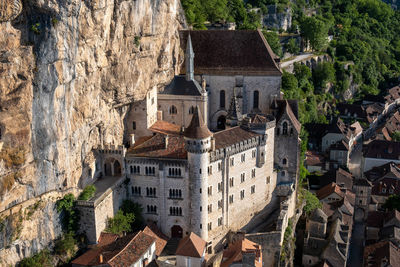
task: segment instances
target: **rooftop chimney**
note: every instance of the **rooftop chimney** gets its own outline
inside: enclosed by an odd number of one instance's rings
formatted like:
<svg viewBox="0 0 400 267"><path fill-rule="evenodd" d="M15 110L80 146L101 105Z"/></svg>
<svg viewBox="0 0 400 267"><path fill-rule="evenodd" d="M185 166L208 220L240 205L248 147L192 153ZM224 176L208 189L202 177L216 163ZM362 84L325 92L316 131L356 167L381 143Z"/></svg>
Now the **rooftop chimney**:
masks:
<svg viewBox="0 0 400 267"><path fill-rule="evenodd" d="M101 254L99 254L99 263L102 264L103 262L103 255Z"/></svg>

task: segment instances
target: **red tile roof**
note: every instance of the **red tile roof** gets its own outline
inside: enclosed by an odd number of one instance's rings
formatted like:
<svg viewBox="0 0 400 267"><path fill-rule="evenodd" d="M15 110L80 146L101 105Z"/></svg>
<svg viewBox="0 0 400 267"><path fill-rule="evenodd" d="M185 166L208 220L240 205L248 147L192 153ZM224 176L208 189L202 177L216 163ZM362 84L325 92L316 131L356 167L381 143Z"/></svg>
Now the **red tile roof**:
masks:
<svg viewBox="0 0 400 267"><path fill-rule="evenodd" d="M185 128L184 135L185 137L193 139L204 139L209 137L213 135L209 130L205 123L204 122L200 111L198 106L197 105L192 116L192 118L190 124L186 130Z"/></svg>
<svg viewBox="0 0 400 267"><path fill-rule="evenodd" d="M107 264L110 266L128 266L136 262L149 248L155 241L155 239L141 232L136 234L132 234L120 237L113 242L107 243L112 240L112 235L104 235L102 239L102 243L97 244L94 248L88 251L76 259L72 261L72 264L83 266L94 266L102 264ZM102 257L102 262L99 261Z"/></svg>
<svg viewBox="0 0 400 267"><path fill-rule="evenodd" d="M187 159L187 152L185 149L185 143L183 135L168 135L168 144L166 148L166 139L167 135L160 134L158 133L146 141L142 142L141 144L137 144L132 148L127 151L128 156L140 157L157 158L185 159Z"/></svg>
<svg viewBox="0 0 400 267"><path fill-rule="evenodd" d="M247 239L243 239L230 244L226 250L224 250L223 255L223 259L221 263L221 267L227 267L234 263L238 263L242 262L243 256L243 254L248 253L255 253L256 257L255 258L254 266L259 267L263 266L262 265L262 259L261 246L258 244L251 241Z"/></svg>
<svg viewBox="0 0 400 267"><path fill-rule="evenodd" d="M316 192L317 197L321 200L324 199L333 193L335 193L341 197L342 199L345 195L345 194L336 183L331 183L320 189Z"/></svg>
<svg viewBox="0 0 400 267"><path fill-rule="evenodd" d="M151 131L167 135L177 135L181 134L181 127L178 125L167 122L165 121L159 120L156 122L149 128Z"/></svg>
<svg viewBox="0 0 400 267"><path fill-rule="evenodd" d="M257 137L262 135L253 132L242 129L239 125L235 127L226 129L226 130L221 131L214 134L215 144L216 149L225 148L240 142L246 140Z"/></svg>
<svg viewBox="0 0 400 267"><path fill-rule="evenodd" d="M386 96L385 97L386 102L390 104L391 103L395 101L396 99L400 98L400 86L396 86L388 90L388 95Z"/></svg>
<svg viewBox="0 0 400 267"><path fill-rule="evenodd" d="M168 239L168 237L161 232L157 227L155 224L150 224L142 231L147 235L148 235L156 239L156 255L159 256L163 250L167 243Z"/></svg>
<svg viewBox="0 0 400 267"><path fill-rule="evenodd" d="M190 234L186 236L182 239L180 241L175 254L178 255L183 256L187 256L191 257L200 258L203 256L205 249L206 245L206 241L205 241L198 236L192 232Z"/></svg>
<svg viewBox="0 0 400 267"><path fill-rule="evenodd" d="M308 150L307 152L306 150L306 165L309 166L322 166L325 160L323 156L319 154L318 153L318 152Z"/></svg>
<svg viewBox="0 0 400 267"><path fill-rule="evenodd" d="M202 30L198 31L181 31L181 47L186 47L188 33L190 32L193 48L195 55L194 64L195 74L227 74L231 75L235 74L266 75L281 76L282 74L278 66L275 61L276 56L272 51L261 31L227 31L229 30L207 31ZM185 73L185 68L182 68L182 72Z"/></svg>

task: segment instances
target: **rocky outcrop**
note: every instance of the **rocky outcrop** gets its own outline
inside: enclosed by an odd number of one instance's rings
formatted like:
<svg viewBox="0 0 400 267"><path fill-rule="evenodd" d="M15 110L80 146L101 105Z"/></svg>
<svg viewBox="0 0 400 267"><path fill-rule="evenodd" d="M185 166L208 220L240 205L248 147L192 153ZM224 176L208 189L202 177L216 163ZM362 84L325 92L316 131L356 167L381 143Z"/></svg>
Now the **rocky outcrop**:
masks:
<svg viewBox="0 0 400 267"><path fill-rule="evenodd" d="M54 205L55 200L68 192L76 192L90 181L96 165L92 149L104 143L122 144L125 115L132 101L142 99L150 88L164 86L179 69L180 57L178 29L185 25L184 19L179 0L94 0L90 1L72 0L27 0L22 2L22 13L13 20L15 9L5 15L1 12L4 23L0 21L0 215L0 265L14 264L19 260L47 246L61 231ZM28 220L26 215L38 200L41 208L34 211ZM0 0L0 4L9 5L19 0ZM15 223L22 220L22 224Z"/></svg>
<svg viewBox="0 0 400 267"><path fill-rule="evenodd" d="M276 5L268 5L267 8L268 9L268 13L263 15L263 20L262 18L263 24L264 26L271 29L277 29L277 30L281 29L285 31L286 31L291 27L292 23L292 10L290 7L280 8L280 6Z"/></svg>

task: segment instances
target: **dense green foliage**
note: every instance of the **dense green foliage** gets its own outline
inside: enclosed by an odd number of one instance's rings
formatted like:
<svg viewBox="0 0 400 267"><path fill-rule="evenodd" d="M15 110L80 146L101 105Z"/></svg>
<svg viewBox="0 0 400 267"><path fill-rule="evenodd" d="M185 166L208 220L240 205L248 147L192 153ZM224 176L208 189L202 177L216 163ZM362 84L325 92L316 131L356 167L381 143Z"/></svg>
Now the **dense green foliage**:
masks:
<svg viewBox="0 0 400 267"><path fill-rule="evenodd" d="M306 202L305 206L304 207L304 212L305 210L306 214L310 214L313 211L318 208L322 208L322 204L316 196L316 195L307 190L304 190L304 198Z"/></svg>
<svg viewBox="0 0 400 267"><path fill-rule="evenodd" d="M293 39L293 38L289 40L287 44L285 44L285 47L286 51L290 53L291 54L295 55L299 53L300 52L300 48L298 44L295 39Z"/></svg>
<svg viewBox="0 0 400 267"><path fill-rule="evenodd" d="M389 210L396 210L400 211L400 196L398 195L393 195L389 196L385 203L384 202L383 208Z"/></svg>
<svg viewBox="0 0 400 267"><path fill-rule="evenodd" d="M78 200L82 200L86 201L92 198L94 195L96 191L96 189L94 185L90 185L86 186L79 196L78 199Z"/></svg>
<svg viewBox="0 0 400 267"><path fill-rule="evenodd" d="M56 205L57 211L61 213L62 221L64 232L68 233L71 232L75 233L78 229L79 225L79 213L75 206L75 198L73 194L67 194L61 199L56 202Z"/></svg>
<svg viewBox="0 0 400 267"><path fill-rule="evenodd" d="M73 233L68 233L66 234L65 234L55 242L54 252L58 255L59 255L63 262L66 263L73 257L77 250L77 242L75 238Z"/></svg>
<svg viewBox="0 0 400 267"><path fill-rule="evenodd" d="M131 226L135 219L135 217L133 213L124 213L120 208L117 213L113 218L109 218L108 223L108 227L107 225L106 231L114 234L121 234L125 232L131 232L132 229Z"/></svg>
<svg viewBox="0 0 400 267"><path fill-rule="evenodd" d="M49 267L53 266L51 253L46 249L44 250L43 250L39 253L31 257L23 259L19 264L20 267Z"/></svg>
<svg viewBox="0 0 400 267"><path fill-rule="evenodd" d="M393 141L400 142L400 131L397 131L393 133L391 137L393 140Z"/></svg>
<svg viewBox="0 0 400 267"><path fill-rule="evenodd" d="M131 231L135 231L140 230L143 226L145 221L142 215L143 210L140 204L132 202L131 200L124 200L120 208L123 212L124 214L128 214L129 213L134 214L134 220L131 224Z"/></svg>
<svg viewBox="0 0 400 267"><path fill-rule="evenodd" d="M282 47L280 43L279 36L276 32L272 31L265 31L264 29L263 34L268 42L268 43L275 54L280 57L283 55L282 51Z"/></svg>

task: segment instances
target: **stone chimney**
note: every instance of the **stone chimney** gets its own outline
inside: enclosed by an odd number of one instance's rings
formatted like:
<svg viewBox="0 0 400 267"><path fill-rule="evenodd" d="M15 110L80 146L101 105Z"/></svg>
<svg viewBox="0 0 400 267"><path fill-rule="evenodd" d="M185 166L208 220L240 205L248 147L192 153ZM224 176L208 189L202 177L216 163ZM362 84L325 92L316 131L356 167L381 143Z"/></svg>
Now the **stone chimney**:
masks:
<svg viewBox="0 0 400 267"><path fill-rule="evenodd" d="M165 135L164 137L164 141L165 147L163 148L167 149L168 147L169 139L168 135Z"/></svg>
<svg viewBox="0 0 400 267"><path fill-rule="evenodd" d="M99 263L102 264L103 264L104 259L103 261L103 255L101 254L99 254Z"/></svg>

